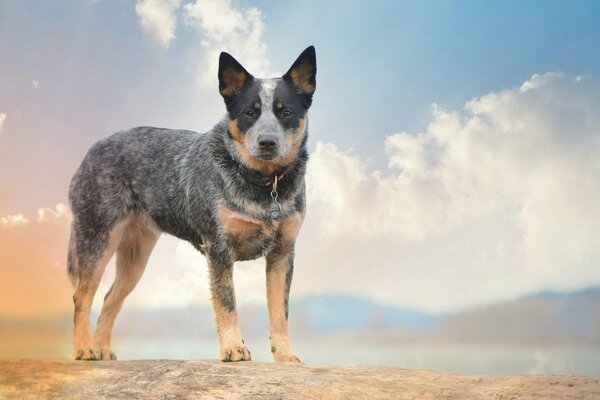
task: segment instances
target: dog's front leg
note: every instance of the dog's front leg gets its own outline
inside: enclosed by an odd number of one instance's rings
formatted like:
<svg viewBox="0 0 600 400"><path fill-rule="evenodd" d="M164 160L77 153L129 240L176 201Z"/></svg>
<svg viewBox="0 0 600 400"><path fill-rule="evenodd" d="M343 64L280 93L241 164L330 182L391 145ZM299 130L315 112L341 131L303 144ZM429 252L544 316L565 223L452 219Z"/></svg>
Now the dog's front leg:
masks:
<svg viewBox="0 0 600 400"><path fill-rule="evenodd" d="M288 315L289 293L293 274L294 252L295 239L303 219L299 213L294 216L280 223L276 244L266 257L267 264L266 269L267 291L267 297L270 321L270 328L271 350L275 362L301 362L293 353L288 339Z"/></svg>
<svg viewBox="0 0 600 400"><path fill-rule="evenodd" d="M216 323L220 344L220 354L221 360L225 362L232 361L240 361L251 360L251 356L249 351L245 345L240 333L233 281L233 261L230 254L224 250L219 252L210 252L208 257L211 286L212 300L216 318Z"/></svg>

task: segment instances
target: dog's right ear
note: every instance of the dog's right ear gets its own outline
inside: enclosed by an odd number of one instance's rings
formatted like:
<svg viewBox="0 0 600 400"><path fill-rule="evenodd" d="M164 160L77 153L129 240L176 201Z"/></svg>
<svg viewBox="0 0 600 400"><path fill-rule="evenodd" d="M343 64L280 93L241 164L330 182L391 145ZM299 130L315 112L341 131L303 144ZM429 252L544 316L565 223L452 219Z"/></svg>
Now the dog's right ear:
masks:
<svg viewBox="0 0 600 400"><path fill-rule="evenodd" d="M221 52L219 59L219 68L218 72L219 88L220 93L224 99L226 104L229 104L234 97L241 92L243 88L252 83L254 77L244 69L242 65L229 54L225 52Z"/></svg>

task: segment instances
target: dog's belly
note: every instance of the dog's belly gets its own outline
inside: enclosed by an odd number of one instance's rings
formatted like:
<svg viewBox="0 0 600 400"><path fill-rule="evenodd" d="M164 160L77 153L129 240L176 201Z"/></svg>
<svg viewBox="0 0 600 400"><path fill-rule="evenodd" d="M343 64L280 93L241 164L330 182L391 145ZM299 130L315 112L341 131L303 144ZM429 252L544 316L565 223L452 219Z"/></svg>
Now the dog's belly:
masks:
<svg viewBox="0 0 600 400"><path fill-rule="evenodd" d="M224 233L227 237L228 243L232 248L235 260L239 261L256 259L260 257L269 249L275 238L276 233L272 226L264 221L252 218L231 210L225 207L220 207L218 211L218 218Z"/></svg>

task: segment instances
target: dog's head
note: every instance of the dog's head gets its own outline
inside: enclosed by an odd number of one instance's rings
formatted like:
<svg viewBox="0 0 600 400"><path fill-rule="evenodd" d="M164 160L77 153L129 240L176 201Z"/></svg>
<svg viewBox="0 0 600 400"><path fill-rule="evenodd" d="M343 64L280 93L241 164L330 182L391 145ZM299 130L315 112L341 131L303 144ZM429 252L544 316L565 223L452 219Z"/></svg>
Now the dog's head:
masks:
<svg viewBox="0 0 600 400"><path fill-rule="evenodd" d="M256 79L238 62L230 55L224 52L220 54L218 75L220 93L224 99L229 116L228 131L240 159L246 166L259 171L264 175L271 175L289 166L295 159L306 138L306 114L311 104L316 85L316 59L314 46L309 46L296 60L286 74L280 78Z"/></svg>

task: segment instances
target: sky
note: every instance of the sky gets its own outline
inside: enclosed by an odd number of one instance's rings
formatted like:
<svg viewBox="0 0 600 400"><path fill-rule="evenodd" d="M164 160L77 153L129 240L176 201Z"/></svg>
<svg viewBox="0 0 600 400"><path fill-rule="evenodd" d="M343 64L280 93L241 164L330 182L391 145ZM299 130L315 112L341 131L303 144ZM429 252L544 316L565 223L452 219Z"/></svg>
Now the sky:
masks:
<svg viewBox="0 0 600 400"><path fill-rule="evenodd" d="M144 125L207 131L226 114L217 89L216 71L219 52L228 51L256 76L281 76L307 45L316 45L318 69L317 88L309 117L308 215L298 240L292 298L310 294L341 293L362 296L385 303L443 312L513 298L544 289L571 290L600 284L600 40L600 3L593 1L426 1L315 1L289 2L216 0L70 1L45 2L8 0L0 3L0 294L0 316L39 316L70 310L72 289L64 273L70 216L67 195L69 181L89 146L118 130ZM144 277L126 303L144 308L209 302L206 261L187 244L165 235L155 249ZM264 260L236 266L235 279L239 302L265 302ZM109 268L98 293L97 306L115 274Z"/></svg>

